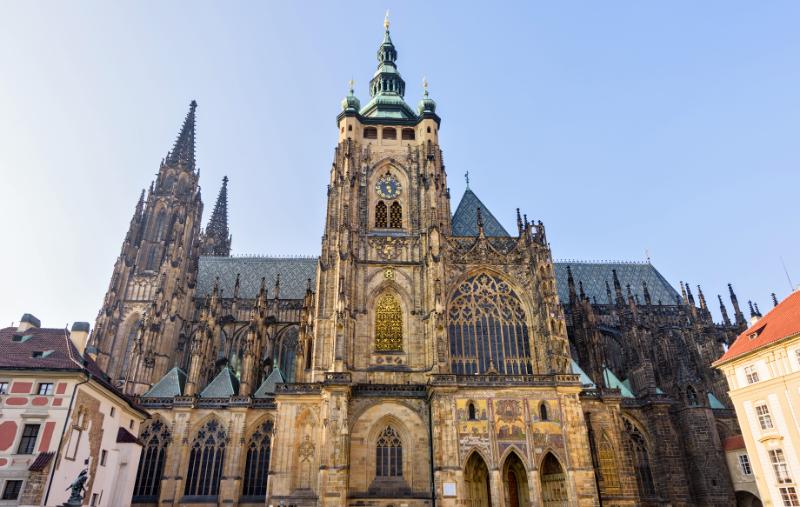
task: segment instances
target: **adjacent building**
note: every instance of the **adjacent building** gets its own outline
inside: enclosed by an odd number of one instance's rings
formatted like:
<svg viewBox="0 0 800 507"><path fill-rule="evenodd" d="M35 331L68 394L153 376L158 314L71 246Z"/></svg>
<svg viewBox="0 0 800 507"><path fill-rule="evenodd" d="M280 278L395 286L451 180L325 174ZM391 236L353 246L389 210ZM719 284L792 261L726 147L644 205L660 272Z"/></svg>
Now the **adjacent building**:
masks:
<svg viewBox="0 0 800 507"><path fill-rule="evenodd" d="M795 291L762 318L754 318L751 326L740 335L727 351L714 365L725 373L730 390L730 398L735 408L741 430L747 458L757 485L760 498L764 506L800 506L800 291Z"/></svg>
<svg viewBox="0 0 800 507"><path fill-rule="evenodd" d="M60 506L70 496L66 489L82 470L87 469L89 478L86 484L85 504L93 506L120 506L129 504L142 446L136 436L147 414L111 385L91 358L83 354L89 333L89 323L74 323L71 330L42 328L38 319L26 313L18 326L0 330L0 505Z"/></svg>

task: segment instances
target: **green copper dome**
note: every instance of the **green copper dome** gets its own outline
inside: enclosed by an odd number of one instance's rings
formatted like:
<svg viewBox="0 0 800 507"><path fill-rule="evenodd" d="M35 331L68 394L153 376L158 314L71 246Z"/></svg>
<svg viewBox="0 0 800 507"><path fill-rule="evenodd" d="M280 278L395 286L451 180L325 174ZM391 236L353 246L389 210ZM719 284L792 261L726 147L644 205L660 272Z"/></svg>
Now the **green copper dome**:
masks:
<svg viewBox="0 0 800 507"><path fill-rule="evenodd" d="M428 90L428 86L427 79L423 79L424 94L418 105L418 112L420 116L427 113L435 114L436 106L436 102L429 97Z"/></svg>
<svg viewBox="0 0 800 507"><path fill-rule="evenodd" d="M358 112L360 108L360 101L354 94L354 82L351 80L349 84L350 89L348 94L342 101L342 110L348 112Z"/></svg>

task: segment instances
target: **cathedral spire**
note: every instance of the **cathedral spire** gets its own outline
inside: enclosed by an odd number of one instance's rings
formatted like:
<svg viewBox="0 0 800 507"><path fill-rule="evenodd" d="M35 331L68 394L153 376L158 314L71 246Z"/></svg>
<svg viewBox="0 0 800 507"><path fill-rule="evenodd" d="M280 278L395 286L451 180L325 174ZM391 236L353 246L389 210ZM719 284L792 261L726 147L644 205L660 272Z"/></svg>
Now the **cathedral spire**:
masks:
<svg viewBox="0 0 800 507"><path fill-rule="evenodd" d="M729 326L731 325L731 322L727 312L727 310L722 299L721 295L718 294L718 298L720 305L720 312L722 316L723 322L724 325Z"/></svg>
<svg viewBox="0 0 800 507"><path fill-rule="evenodd" d="M729 294L734 310L734 315L737 326L744 325L746 322L743 314L740 309L737 297L732 287L732 284L729 283L728 286L729 290Z"/></svg>
<svg viewBox="0 0 800 507"><path fill-rule="evenodd" d="M186 116L180 132L176 140L172 151L168 153L165 163L171 166L182 165L187 169L191 171L195 171L195 111L197 106L197 102L192 100L190 104L190 109Z"/></svg>
<svg viewBox="0 0 800 507"><path fill-rule="evenodd" d="M205 230L205 235L203 249L202 253L205 255L230 256L231 238L229 233L227 204L227 189L228 177L224 176L215 206L208 224Z"/></svg>

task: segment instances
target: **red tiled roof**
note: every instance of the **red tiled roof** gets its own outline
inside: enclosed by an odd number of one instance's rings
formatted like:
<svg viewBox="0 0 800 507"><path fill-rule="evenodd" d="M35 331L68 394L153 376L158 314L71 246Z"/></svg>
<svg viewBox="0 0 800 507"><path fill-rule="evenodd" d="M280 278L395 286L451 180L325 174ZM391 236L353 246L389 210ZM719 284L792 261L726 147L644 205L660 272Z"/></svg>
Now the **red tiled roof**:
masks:
<svg viewBox="0 0 800 507"><path fill-rule="evenodd" d="M44 452L37 455L35 459L28 469L30 471L40 471L44 470L54 456L54 452Z"/></svg>
<svg viewBox="0 0 800 507"><path fill-rule="evenodd" d="M737 435L726 438L723 445L725 451L731 451L745 448L744 438L743 435Z"/></svg>
<svg viewBox="0 0 800 507"><path fill-rule="evenodd" d="M82 358L70 340L70 332L65 329L39 328L30 328L18 334L17 328L11 327L0 329L0 368L81 370ZM33 357L33 352L46 352L51 351L53 352L42 357ZM20 341L14 341L15 336L24 338Z"/></svg>
<svg viewBox="0 0 800 507"><path fill-rule="evenodd" d="M795 291L753 325L737 337L734 343L722 357L712 364L717 366L769 344L791 336L800 333L800 291ZM753 334L757 334L754 338L750 338Z"/></svg>

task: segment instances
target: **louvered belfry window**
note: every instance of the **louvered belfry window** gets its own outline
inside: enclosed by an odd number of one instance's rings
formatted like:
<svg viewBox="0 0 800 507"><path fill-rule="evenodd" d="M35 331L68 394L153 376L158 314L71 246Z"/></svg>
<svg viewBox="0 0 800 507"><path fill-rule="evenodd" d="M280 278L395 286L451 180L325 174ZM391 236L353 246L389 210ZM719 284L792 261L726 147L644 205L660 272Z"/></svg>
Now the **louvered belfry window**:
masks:
<svg viewBox="0 0 800 507"><path fill-rule="evenodd" d="M376 478L400 478L403 476L402 455L402 442L397 432L391 426L387 426L378 439L376 446Z"/></svg>
<svg viewBox="0 0 800 507"><path fill-rule="evenodd" d="M388 213L386 204L382 201L379 201L375 207L375 228L386 228L388 223Z"/></svg>
<svg viewBox="0 0 800 507"><path fill-rule="evenodd" d="M398 351L402 350L403 344L403 332L402 325L403 321L402 308L396 296L387 293L380 296L377 302L375 312L375 349L379 351Z"/></svg>
<svg viewBox="0 0 800 507"><path fill-rule="evenodd" d="M218 495L227 441L227 435L221 424L215 419L211 419L197 432L190 451L185 490L184 494L188 496L214 496Z"/></svg>
<svg viewBox="0 0 800 507"><path fill-rule="evenodd" d="M449 323L448 328L452 373L462 375L484 374L489 372L508 375L533 374L528 326L525 312L518 297L508 283L498 277L483 273L467 279L459 285L449 303L448 316Z"/></svg>
<svg viewBox="0 0 800 507"><path fill-rule="evenodd" d="M271 421L265 421L252 435L248 444L245 470L242 495L249 497L265 498L266 494L266 485L270 459L270 447L273 424Z"/></svg>
<svg viewBox="0 0 800 507"><path fill-rule="evenodd" d="M143 444L133 495L134 501L139 500L143 502L151 501L156 502L159 495L163 469L167 451L171 438L171 434L167 425L160 419L154 419L142 432L139 437Z"/></svg>
<svg viewBox="0 0 800 507"><path fill-rule="evenodd" d="M394 201L390 206L389 219L389 227L395 229L402 229L402 207L399 202Z"/></svg>

